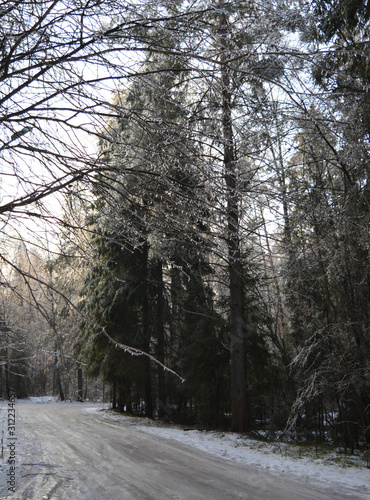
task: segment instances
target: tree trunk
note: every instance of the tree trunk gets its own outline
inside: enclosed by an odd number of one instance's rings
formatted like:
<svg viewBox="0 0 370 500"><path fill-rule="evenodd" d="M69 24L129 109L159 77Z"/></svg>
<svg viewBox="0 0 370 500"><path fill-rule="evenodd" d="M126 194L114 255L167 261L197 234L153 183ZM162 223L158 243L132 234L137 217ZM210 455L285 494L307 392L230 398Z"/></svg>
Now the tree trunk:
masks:
<svg viewBox="0 0 370 500"><path fill-rule="evenodd" d="M55 381L61 402L62 401L66 400L65 399L64 393L61 380L60 372L58 364L58 357L59 356L55 355L55 360L54 373Z"/></svg>
<svg viewBox="0 0 370 500"><path fill-rule="evenodd" d="M157 331L157 345L156 354L158 361L165 365L165 346L164 323L164 302L163 279L162 263L159 259L157 262L156 276L157 284L157 323L156 327ZM165 374L162 367L158 367L158 399L164 404L166 399L165 378ZM165 413L161 407L159 407L159 418L163 417Z"/></svg>
<svg viewBox="0 0 370 500"><path fill-rule="evenodd" d="M236 157L234 143L231 108L230 71L227 64L227 22L226 17L223 13L219 19L219 40L221 52L222 113L224 164L224 177L226 185L228 244L229 285L230 301L231 373L231 411L232 415L231 430L235 432L242 432L246 430L247 420L246 386L245 373L245 348L244 344L243 319L244 314L243 299L242 267L240 249L239 226L239 199L236 178Z"/></svg>
<svg viewBox="0 0 370 500"><path fill-rule="evenodd" d="M8 367L9 369L8 354L8 347L7 349L7 357L5 367L5 395L6 399L8 397L9 387L9 374Z"/></svg>
<svg viewBox="0 0 370 500"><path fill-rule="evenodd" d="M83 381L82 368L78 368L78 401L81 402L83 401Z"/></svg>
<svg viewBox="0 0 370 500"><path fill-rule="evenodd" d="M143 335L143 350L149 354L150 352L150 339L149 316L148 287L148 258L149 246L147 242L145 242L143 253L143 276L142 307ZM152 395L151 372L151 365L149 356L145 356L143 360L144 366L145 401L145 416L149 418L153 418L153 404Z"/></svg>
<svg viewBox="0 0 370 500"><path fill-rule="evenodd" d="M125 381L123 379L118 385L118 394L117 407L119 411L120 412L124 412L125 400L125 396L124 385Z"/></svg>
<svg viewBox="0 0 370 500"><path fill-rule="evenodd" d="M117 384L115 379L112 384L112 409L116 409L117 407L117 394L116 396L117 388Z"/></svg>

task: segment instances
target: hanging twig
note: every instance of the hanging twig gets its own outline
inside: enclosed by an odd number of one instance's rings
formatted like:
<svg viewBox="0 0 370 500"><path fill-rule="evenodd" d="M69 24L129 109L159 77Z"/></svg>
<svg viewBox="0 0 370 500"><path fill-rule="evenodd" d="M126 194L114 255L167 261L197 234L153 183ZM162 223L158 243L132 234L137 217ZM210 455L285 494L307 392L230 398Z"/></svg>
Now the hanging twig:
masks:
<svg viewBox="0 0 370 500"><path fill-rule="evenodd" d="M176 372L162 363L152 355L140 349L120 343L113 339L106 331L104 327L102 327L102 330L105 335L111 342L115 344L115 346L121 349L132 356L146 356L152 361L160 366L166 371L171 373L181 380L182 384L186 381Z"/></svg>

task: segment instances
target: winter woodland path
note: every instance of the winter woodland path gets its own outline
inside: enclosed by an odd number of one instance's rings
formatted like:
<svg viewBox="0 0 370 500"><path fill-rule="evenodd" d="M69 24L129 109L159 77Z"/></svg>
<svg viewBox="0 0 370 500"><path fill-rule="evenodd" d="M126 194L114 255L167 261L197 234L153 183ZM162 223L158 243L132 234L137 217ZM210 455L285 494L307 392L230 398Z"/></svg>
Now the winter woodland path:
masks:
<svg viewBox="0 0 370 500"><path fill-rule="evenodd" d="M308 484L300 484L285 477L278 478L249 467L223 460L177 442L142 432L130 423L126 426L105 421L98 414L85 412L86 405L72 404L41 404L17 403L16 442L17 463L15 473L16 493L9 495L9 499L24 500L131 500L150 499L161 500L170 499L193 500L201 499L224 500L230 499L277 500L338 500L354 498L314 489ZM3 487L0 491L0 499L7 498ZM2 475L6 470L7 465L2 464Z"/></svg>

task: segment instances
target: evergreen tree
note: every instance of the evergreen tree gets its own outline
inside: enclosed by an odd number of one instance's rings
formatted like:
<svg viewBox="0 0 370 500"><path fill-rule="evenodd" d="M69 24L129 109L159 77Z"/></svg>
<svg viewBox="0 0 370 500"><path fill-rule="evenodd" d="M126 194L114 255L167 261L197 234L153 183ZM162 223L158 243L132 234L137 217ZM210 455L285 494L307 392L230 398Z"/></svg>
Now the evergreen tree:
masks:
<svg viewBox="0 0 370 500"><path fill-rule="evenodd" d="M181 88L176 67L166 59L155 57L145 63L143 76L135 79L127 92L118 95L115 106L122 118L108 124L101 150L112 172L101 180L112 188L109 197L100 197L95 208L95 224L100 233L96 242L97 256L102 262L100 269L92 272L104 278L93 285L95 290L102 286L111 288L110 293L104 292L105 299L103 310L94 314L100 324L105 316L104 308L112 312L113 305L109 305L113 298L118 304L122 300L120 313L115 316L113 321L117 328L112 329L110 336L118 341L137 347L148 353L152 353L154 341L161 361L165 360L164 317L164 299L163 266L165 262L175 265L183 274L186 260L181 245L189 245L189 241L194 241L205 217L199 204L198 188L199 176L195 177L196 168L189 163L190 150L183 152L180 141L183 137L181 126L177 121ZM137 307L136 319L130 318L131 328L141 330L142 343L138 344L135 335L122 339L117 329L120 324L128 324L124 312L127 293L135 301L129 306L132 312ZM145 358L146 402L147 414L152 414L150 403L151 368L149 358ZM160 381L160 398L166 395L163 375L158 373ZM92 307L101 298L88 293ZM112 262L108 275L104 270L105 262ZM181 263L176 256L176 251L183 252ZM153 92L159 89L163 89L159 97ZM99 186L97 182L97 194L99 197Z"/></svg>
<svg viewBox="0 0 370 500"><path fill-rule="evenodd" d="M307 123L299 138L299 153L293 158L294 166L290 173L290 189L292 193L294 228L292 232L295 260L289 271L290 278L287 282L292 332L298 351L296 365L305 375L304 381L296 407L305 402L311 405L312 419L317 419L335 408L340 412L332 432L348 446L354 446L362 440L368 440L369 419L368 412L369 397L367 371L369 346L368 337L368 309L369 291L367 279L368 267L365 256L368 238L365 222L369 213L365 209L366 192L356 160L348 159L340 144L334 143L334 136L324 135L320 125ZM310 412L306 409L306 419Z"/></svg>

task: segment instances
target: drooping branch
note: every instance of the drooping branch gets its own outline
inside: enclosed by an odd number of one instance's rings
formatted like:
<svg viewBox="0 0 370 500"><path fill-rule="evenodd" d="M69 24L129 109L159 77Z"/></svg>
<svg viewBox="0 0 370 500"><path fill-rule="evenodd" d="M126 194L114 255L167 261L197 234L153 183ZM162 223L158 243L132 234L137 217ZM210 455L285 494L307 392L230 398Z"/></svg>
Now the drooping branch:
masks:
<svg viewBox="0 0 370 500"><path fill-rule="evenodd" d="M164 364L152 355L140 349L118 342L111 337L106 331L105 327L102 327L103 332L106 337L118 348L122 349L126 353L130 355L135 357L139 356L143 356L149 358L153 362L159 366L165 371L166 371L176 376L183 384L186 380L176 372Z"/></svg>

